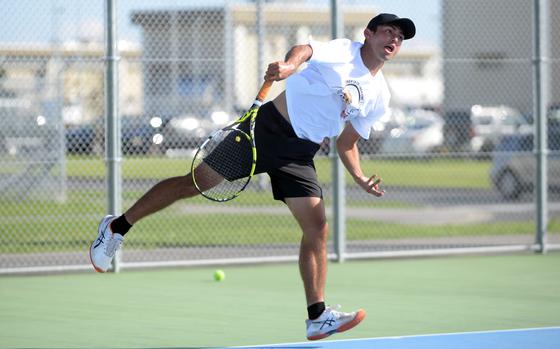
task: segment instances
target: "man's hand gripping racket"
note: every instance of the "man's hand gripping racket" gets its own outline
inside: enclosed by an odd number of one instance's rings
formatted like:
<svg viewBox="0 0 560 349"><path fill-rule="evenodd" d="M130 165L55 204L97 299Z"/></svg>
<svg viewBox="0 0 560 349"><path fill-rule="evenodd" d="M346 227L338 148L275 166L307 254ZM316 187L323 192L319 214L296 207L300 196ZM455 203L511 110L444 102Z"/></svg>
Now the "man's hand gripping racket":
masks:
<svg viewBox="0 0 560 349"><path fill-rule="evenodd" d="M257 112L269 92L273 81L265 81L260 89L254 102L247 112L233 123L213 133L198 147L191 165L191 173L194 185L203 196L213 201L222 202L234 199L246 188L255 172L257 157L257 153L254 135L254 129Z"/></svg>

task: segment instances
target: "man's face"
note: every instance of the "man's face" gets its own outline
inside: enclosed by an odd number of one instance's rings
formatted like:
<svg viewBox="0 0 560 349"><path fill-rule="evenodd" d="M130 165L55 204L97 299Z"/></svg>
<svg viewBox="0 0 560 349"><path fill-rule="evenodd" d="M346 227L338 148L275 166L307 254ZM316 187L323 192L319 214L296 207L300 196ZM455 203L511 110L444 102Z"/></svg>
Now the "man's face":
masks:
<svg viewBox="0 0 560 349"><path fill-rule="evenodd" d="M394 58L399 51L404 38L402 31L399 27L391 25L380 25L373 31L365 28L366 45L373 51L374 56L383 61L386 61Z"/></svg>

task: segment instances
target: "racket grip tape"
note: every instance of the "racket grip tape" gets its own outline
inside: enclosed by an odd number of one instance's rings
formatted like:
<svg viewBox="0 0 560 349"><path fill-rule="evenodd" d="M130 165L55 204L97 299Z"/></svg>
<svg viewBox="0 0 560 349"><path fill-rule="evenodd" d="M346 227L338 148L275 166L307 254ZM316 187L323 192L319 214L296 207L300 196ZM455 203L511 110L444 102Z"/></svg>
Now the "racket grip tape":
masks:
<svg viewBox="0 0 560 349"><path fill-rule="evenodd" d="M262 104L262 103L268 94L273 82L271 81L265 81L261 87L257 95L255 103L259 102L261 102L257 104Z"/></svg>

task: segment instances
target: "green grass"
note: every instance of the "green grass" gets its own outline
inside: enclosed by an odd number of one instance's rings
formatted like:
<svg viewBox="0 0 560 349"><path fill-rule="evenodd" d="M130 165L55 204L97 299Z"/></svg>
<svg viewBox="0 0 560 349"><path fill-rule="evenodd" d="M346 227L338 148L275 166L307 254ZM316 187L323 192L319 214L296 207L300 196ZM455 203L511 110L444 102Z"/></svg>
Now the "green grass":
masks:
<svg viewBox="0 0 560 349"><path fill-rule="evenodd" d="M296 262L278 265L220 266L226 272L226 279L219 283L213 281L213 268L195 268L142 271L125 270L118 274L88 274L6 277L1 279L0 296L0 348L196 348L305 342L305 322L306 314L303 290ZM363 307L368 314L365 320L353 330L333 336L332 341L364 338L560 326L560 253L551 252L545 255L530 254L387 260L354 261L329 264L326 294L327 304L341 304L344 311Z"/></svg>
<svg viewBox="0 0 560 349"><path fill-rule="evenodd" d="M178 203L162 212L149 217L137 225L127 241L128 247L146 248L197 246L273 244L298 243L300 238L300 230L287 210L282 214L268 214L247 210L242 213L229 213L211 212L217 206L203 199L198 199ZM0 253L66 251L81 250L89 244L106 204L106 197L102 191L85 190L83 191L71 191L66 202L60 202L44 200L28 200L17 203L0 202ZM427 226L377 222L372 220L350 218L347 222L347 236L349 240L367 240L442 237L477 236L496 236L514 234L531 234L534 230L534 222L530 221ZM560 219L553 218L549 227L550 233L560 233ZM239 198L243 203L236 207L250 206L255 204L254 197ZM283 208L283 204L276 203L269 197L265 202L266 207ZM127 193L124 206L128 206L139 196ZM190 212L197 207L209 209L208 214Z"/></svg>
<svg viewBox="0 0 560 349"><path fill-rule="evenodd" d="M490 166L490 161L478 161L458 159L432 159L410 160L374 160L362 160L361 164L364 174L368 175L376 174L382 177L384 185L399 186L441 188L459 188L482 189L490 189L491 185L489 178ZM316 163L319 176L322 182L327 183L331 182L331 163L326 159L321 159ZM346 172L346 183L352 183L351 178Z"/></svg>
<svg viewBox="0 0 560 349"><path fill-rule="evenodd" d="M200 197L178 203L169 209L148 218L136 227L127 244L139 248L228 245L271 243L297 243L300 238L299 229L287 211L285 215L271 215L250 211L245 214L212 213L212 208L217 206ZM106 211L107 199L105 189L75 189L68 191L66 200L60 202L47 197L13 201L8 198L0 198L0 252L8 253L82 250L90 241L91 235L95 230L101 214ZM484 188L488 186L487 177L488 161L437 160L411 161L366 160L363 165L366 173L382 173L386 184L394 185L439 188L449 187L466 188ZM468 236L496 236L512 234L533 234L534 221L499 222L479 224L463 224L439 226L412 225L377 222L371 220L350 218L347 222L347 236L349 240L366 240ZM143 158L126 158L123 162L123 173L126 179L147 179L156 180L187 172L188 159ZM84 180L103 179L105 175L105 167L101 159L70 157L67 163L67 175ZM233 203L234 207L285 207L282 203L273 201L270 191L266 190L262 192L246 192ZM388 200L358 200L347 198L346 207L395 208L414 208L411 204ZM145 192L147 188L136 190L125 190L123 194L123 206L128 207ZM327 158L319 158L317 164L322 181L330 181L330 164ZM210 214L191 214L185 207L210 206ZM560 233L560 219L552 218L549 229L550 233ZM330 197L325 203L330 206ZM250 230L246 223L250 220Z"/></svg>
<svg viewBox="0 0 560 349"><path fill-rule="evenodd" d="M385 185L443 188L473 188L486 189L490 188L489 175L490 161L478 161L458 159L404 160L370 160L364 159L361 164L365 174L379 174L384 180ZM190 169L190 159L173 159L158 157L125 157L122 163L123 178L134 179L149 179L154 178L159 179L186 174ZM105 166L103 160L99 158L90 158L70 157L67 162L67 175L72 177L91 178L104 178L106 174ZM331 163L329 159L324 157L320 157L315 160L320 182L325 183L331 183ZM346 183L352 183L351 178L346 174Z"/></svg>
<svg viewBox="0 0 560 349"><path fill-rule="evenodd" d="M152 178L161 179L185 174L190 171L190 159L173 159L161 157L147 157L124 157L122 163L122 169L123 177L127 178L142 179L150 179ZM72 177L89 178L105 178L107 174L104 160L100 158L84 157L69 157L67 163L66 171L68 176Z"/></svg>
<svg viewBox="0 0 560 349"><path fill-rule="evenodd" d="M241 224L231 224L231 219L244 220L238 216L228 215L218 218L215 214L206 216L199 216L167 218L163 226L153 217L152 223L136 227L133 235L127 243L128 247L133 246L146 248L155 247L227 246L269 244L299 243L301 237L299 229L291 216L252 215L246 218L251 220L250 229ZM438 226L421 226L383 223L354 219L347 219L347 237L348 241L359 240L375 241L380 240L395 240L415 238L462 237L483 236L492 236L525 234L531 235L535 228L533 222L501 222L481 224L448 225ZM560 232L560 220L554 220L551 224L551 231ZM157 239L153 235L154 227L157 227ZM176 227L185 227L179 232Z"/></svg>
<svg viewBox="0 0 560 349"><path fill-rule="evenodd" d="M511 235L534 234L535 228L535 223L531 221L504 221L489 223L446 225L427 226L396 224L377 222L372 230L372 223L368 221L350 219L348 226L348 236L349 240L403 239L410 238L417 238L460 237L485 236L496 236ZM549 225L549 232L552 234L560 234L560 219L552 219Z"/></svg>

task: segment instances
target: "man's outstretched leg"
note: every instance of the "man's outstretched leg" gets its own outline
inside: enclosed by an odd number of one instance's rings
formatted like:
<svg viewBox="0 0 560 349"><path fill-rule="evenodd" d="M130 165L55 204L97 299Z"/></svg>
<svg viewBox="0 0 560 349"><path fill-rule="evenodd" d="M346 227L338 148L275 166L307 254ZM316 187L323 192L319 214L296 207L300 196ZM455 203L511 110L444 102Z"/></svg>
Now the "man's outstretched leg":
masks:
<svg viewBox="0 0 560 349"><path fill-rule="evenodd" d="M309 319L306 320L307 336L308 340L318 340L329 336L334 333L349 330L361 322L365 316L365 312L361 309L355 312L347 313L341 312L326 306L324 301L327 270L327 253L328 227L323 200L316 197L303 197L299 198L286 198L286 203L303 231L303 235L300 248L299 267L305 291Z"/></svg>
<svg viewBox="0 0 560 349"><path fill-rule="evenodd" d="M95 270L99 272L105 272L110 266L116 252L121 246L124 239L124 236L133 225L143 218L167 207L179 200L192 197L199 194L198 190L194 186L191 174L190 173L184 176L174 177L166 179L158 183L142 196L132 207L119 217L108 215L103 218L98 228L98 234L96 239L92 243L89 250L90 260ZM204 171L208 172L197 177L208 180L199 182L200 187L205 190L217 185L223 178L205 164L203 163L194 171Z"/></svg>

